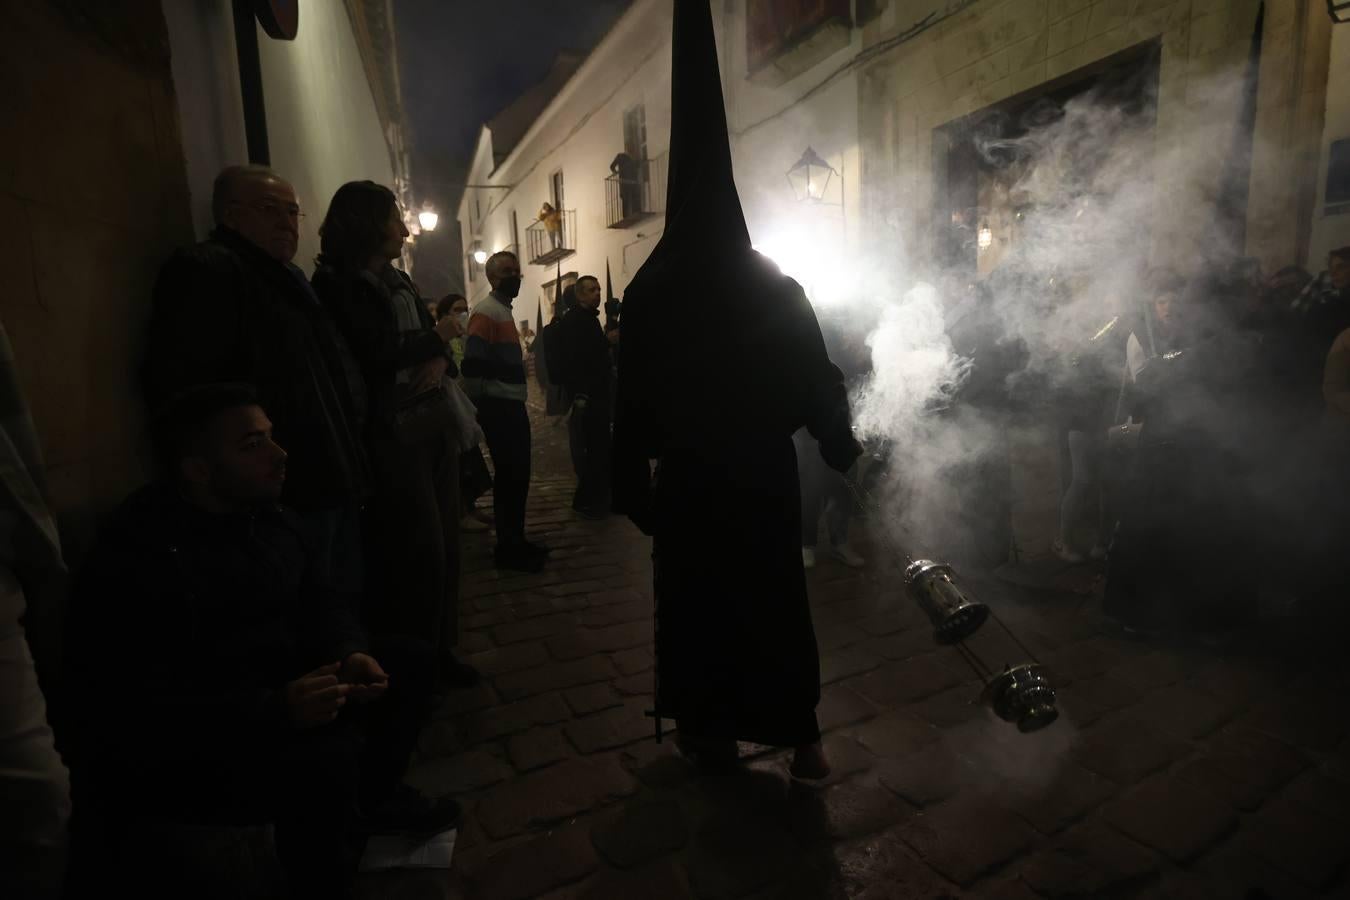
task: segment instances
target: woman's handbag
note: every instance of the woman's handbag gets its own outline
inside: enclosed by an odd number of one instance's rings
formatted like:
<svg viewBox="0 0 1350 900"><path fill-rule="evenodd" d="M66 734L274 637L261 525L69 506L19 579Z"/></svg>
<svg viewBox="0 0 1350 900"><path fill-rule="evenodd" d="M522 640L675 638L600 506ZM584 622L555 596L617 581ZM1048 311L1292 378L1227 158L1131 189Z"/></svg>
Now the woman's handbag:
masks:
<svg viewBox="0 0 1350 900"><path fill-rule="evenodd" d="M456 427L456 414L446 391L439 384L403 400L396 405L394 412L394 433L399 442L406 445L415 445L432 439L448 430Z"/></svg>

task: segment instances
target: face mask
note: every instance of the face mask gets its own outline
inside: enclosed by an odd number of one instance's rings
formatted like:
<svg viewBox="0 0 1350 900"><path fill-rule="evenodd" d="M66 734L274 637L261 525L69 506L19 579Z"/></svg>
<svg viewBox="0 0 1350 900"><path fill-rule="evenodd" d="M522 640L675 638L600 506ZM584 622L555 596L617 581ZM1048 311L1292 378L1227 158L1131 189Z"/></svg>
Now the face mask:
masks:
<svg viewBox="0 0 1350 900"><path fill-rule="evenodd" d="M518 295L521 285L522 278L518 277L510 277L501 279L498 284L496 290L499 295L507 299L513 299Z"/></svg>

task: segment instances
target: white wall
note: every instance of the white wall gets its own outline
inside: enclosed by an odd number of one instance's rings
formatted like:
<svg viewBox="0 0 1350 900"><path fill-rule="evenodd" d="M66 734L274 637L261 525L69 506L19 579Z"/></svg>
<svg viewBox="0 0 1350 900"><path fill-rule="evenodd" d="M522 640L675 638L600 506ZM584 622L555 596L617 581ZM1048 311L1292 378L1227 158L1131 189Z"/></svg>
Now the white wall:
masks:
<svg viewBox="0 0 1350 900"><path fill-rule="evenodd" d="M654 247L664 226L660 215L624 229L607 229L604 182L610 162L623 145L623 112L640 102L645 106L649 157L665 153L669 146L671 31L669 0L637 0L500 167L493 172L490 146L480 143L468 181L512 186L511 190L480 191L485 213L479 236L489 252L511 244L509 211L516 209L522 238L549 194L551 173L563 169L567 209L577 212L577 253L562 261L562 271L603 277L607 258L619 296ZM844 223L851 229L861 217L845 213L856 205L859 187L856 79L850 72L814 91L824 77L846 63L862 43L857 31L851 45L781 87L769 88L746 81L744 3L713 4L736 176L752 238L772 255L791 257L796 247L829 248L830 254L811 252L812 259L837 259L845 244ZM844 176L834 181L823 205L797 204L785 175L809 144ZM544 284L555 277L557 268L526 265L516 318L534 320ZM484 278L468 285L472 301L489 290ZM473 190L468 191L460 209L460 222L469 222ZM465 226L466 252L475 237Z"/></svg>
<svg viewBox="0 0 1350 900"><path fill-rule="evenodd" d="M719 24L722 65L737 185L754 246L775 260L783 270L799 280L817 305L839 301L848 287L841 278L849 268L842 263L856 240L856 230L861 220L858 200L861 183L857 120L857 80L849 64L862 47L861 30L853 28L849 44L780 86L770 87L748 79L745 0L728 0ZM832 177L820 203L798 201L786 176L809 146L840 175Z"/></svg>
<svg viewBox="0 0 1350 900"><path fill-rule="evenodd" d="M332 194L346 181L369 179L394 188L394 169L345 5L337 0L299 0L299 31L294 42L273 41L259 31L259 35L272 166L295 184L305 216L296 263L308 271L318 250L317 232Z"/></svg>
<svg viewBox="0 0 1350 900"><path fill-rule="evenodd" d="M393 187L394 169L345 5L337 0L299 0L299 30L295 42L273 40L258 29L272 167L295 185L305 214L296 263L308 271L319 248L317 232L333 192L348 180L370 179ZM191 192L194 222L199 238L211 229L210 190L213 177L224 166L248 161L229 0L202 0L193 3L164 0L163 7L169 30L175 83Z"/></svg>
<svg viewBox="0 0 1350 900"><path fill-rule="evenodd" d="M1330 146L1333 141L1350 138L1350 25L1339 25L1332 28L1330 69L1328 80L1324 130L1317 188L1317 196L1307 269L1316 273L1326 268L1326 259L1329 251L1350 244L1350 214L1343 213L1337 216L1324 216L1326 180Z"/></svg>
<svg viewBox="0 0 1350 900"><path fill-rule="evenodd" d="M164 0L162 6L169 34L172 69L190 193L194 229L198 239L204 239L213 227L210 205L211 185L217 173L227 165L247 162L247 148L230 0L200 0L191 3L178 0Z"/></svg>
<svg viewBox="0 0 1350 900"><path fill-rule="evenodd" d="M477 236L489 252L511 245L510 211L517 212L524 282L515 306L515 319L535 322L545 283L556 278L557 266L532 266L527 261L527 230L550 195L550 175L561 168L564 177L565 209L576 212L576 253L562 260L561 271L595 275L603 281L608 259L616 294L620 294L651 250L664 224L659 215L625 229L606 228L605 183L613 157L623 149L623 113L640 102L645 105L649 157L665 153L669 145L670 8L668 0L638 0L615 26L499 168L493 171L490 145L479 143L468 179L471 183L504 185L495 190L467 190L460 206L460 220L464 225L465 253ZM469 227L475 192L482 203L483 219L475 236ZM472 302L486 295L489 287L484 277L466 285Z"/></svg>

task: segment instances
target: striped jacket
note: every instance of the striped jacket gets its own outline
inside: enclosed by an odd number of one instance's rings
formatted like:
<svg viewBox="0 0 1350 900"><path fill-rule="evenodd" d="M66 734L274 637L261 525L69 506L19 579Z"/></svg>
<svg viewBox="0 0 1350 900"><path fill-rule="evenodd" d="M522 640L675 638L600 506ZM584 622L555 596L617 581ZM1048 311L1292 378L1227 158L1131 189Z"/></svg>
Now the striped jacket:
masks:
<svg viewBox="0 0 1350 900"><path fill-rule="evenodd" d="M520 339L511 306L492 293L474 306L469 320L462 371L465 391L472 399L493 398L524 402L526 398L525 368Z"/></svg>

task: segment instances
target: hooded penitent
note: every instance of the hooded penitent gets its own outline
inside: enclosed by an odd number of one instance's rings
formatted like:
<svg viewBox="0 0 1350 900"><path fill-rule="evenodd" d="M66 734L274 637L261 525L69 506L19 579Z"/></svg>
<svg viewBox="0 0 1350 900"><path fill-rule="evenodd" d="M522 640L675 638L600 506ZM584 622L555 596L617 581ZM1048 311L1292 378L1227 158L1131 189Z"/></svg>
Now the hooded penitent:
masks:
<svg viewBox="0 0 1350 900"><path fill-rule="evenodd" d="M734 181L709 0L674 0L672 122L666 221L663 237L625 291L614 436L614 506L655 537L658 607L658 704L662 715L676 719L682 734L783 744L814 742L819 670L800 557L800 506L792 433L805 425L819 439L827 462L844 469L857 455L842 378L827 356L816 318L801 288L753 250ZM659 461L658 475L652 479L650 461Z"/></svg>

